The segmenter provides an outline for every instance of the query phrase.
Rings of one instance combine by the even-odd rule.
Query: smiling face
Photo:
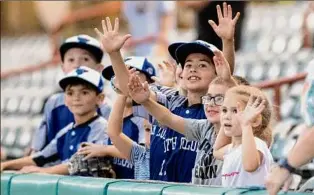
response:
[[[215,68],[209,57],[203,54],[199,53],[192,53],[187,57],[185,62],[184,67],[182,74],[184,85],[188,91],[193,92],[200,92],[207,91],[210,82],[216,77],[215,72]]]
[[[68,85],[65,90],[65,104],[74,115],[79,116],[84,116],[92,112],[96,112],[97,105],[101,104],[103,100],[103,94],[97,94],[95,90],[91,88],[86,85],[81,84],[78,84],[74,85]]]
[[[202,97],[202,103],[204,104],[204,108],[206,117],[211,123],[215,124],[220,123],[220,108],[223,103],[225,94],[228,89],[228,87],[221,84],[210,84],[208,91],[206,95]]]
[[[79,48],[71,48],[65,53],[62,68],[64,72],[66,74],[83,65],[93,69],[97,70],[102,66],[99,66],[94,57],[91,53],[86,50]]]

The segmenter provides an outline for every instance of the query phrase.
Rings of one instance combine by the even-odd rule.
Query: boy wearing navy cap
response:
[[[59,81],[59,85],[65,91],[65,104],[74,116],[74,121],[68,124],[58,132],[56,136],[46,147],[30,156],[19,159],[1,163],[1,170],[9,169],[13,170],[17,170],[21,169],[22,173],[36,172],[56,174],[68,174],[68,167],[67,163],[70,158],[77,150],[82,142],[89,142],[99,144],[107,144],[108,140],[107,129],[107,121],[102,117],[98,115],[97,110],[98,106],[102,104],[104,97],[103,93],[104,81],[101,75],[96,71],[87,67],[82,66],[72,71]],[[56,161],[60,164],[51,167],[41,168],[43,165]]]
[[[100,72],[104,68],[100,63],[103,56],[103,52],[101,49],[99,41],[94,38],[87,35],[77,35],[66,39],[59,49],[60,54],[62,61],[61,67],[64,73],[67,74],[82,65],[89,67]],[[43,119],[39,127],[34,134],[31,148],[34,152],[39,151],[49,144],[55,137],[59,130],[63,128],[71,122],[74,122],[74,118],[73,115],[65,104],[65,97],[63,92],[52,95],[45,104],[44,109],[44,114]],[[109,105],[104,102],[98,107],[98,113],[106,119],[108,119],[111,109]]]

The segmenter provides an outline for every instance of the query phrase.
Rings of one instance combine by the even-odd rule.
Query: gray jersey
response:
[[[214,130],[214,126],[206,119],[201,120],[195,119],[185,119],[185,135],[188,139],[199,142],[195,163],[195,165],[192,171],[192,184],[213,185],[221,185],[221,171],[223,162],[214,158],[213,153],[213,148],[216,137]]]

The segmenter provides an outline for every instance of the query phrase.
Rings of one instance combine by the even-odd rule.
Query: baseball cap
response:
[[[100,73],[95,70],[92,69],[85,66],[81,66],[76,69],[72,71],[62,78],[59,82],[60,87],[64,90],[65,90],[66,86],[72,81],[76,80],[77,81],[79,80],[90,84],[95,87],[98,92],[100,93],[103,91],[104,87],[104,81]]]
[[[80,48],[88,51],[95,56],[97,63],[100,63],[102,59],[103,55],[103,52],[100,45],[100,42],[96,39],[90,36],[84,34],[80,34],[80,35],[70,37],[66,39],[60,47],[59,49],[62,61],[63,63],[65,53],[70,49],[73,48]]]
[[[201,40],[197,40],[192,42],[182,44],[176,49],[175,54],[177,60],[181,65],[183,69],[187,56],[193,53],[201,53],[208,56],[212,58],[214,55],[214,51],[218,50],[217,47],[212,44],[206,42]]]
[[[125,64],[133,68],[134,68],[143,73],[149,78],[153,77],[151,76],[156,76],[156,72],[155,68],[152,63],[150,63],[146,57],[134,56],[132,56],[125,59],[124,60]],[[113,65],[110,65],[103,69],[102,74],[105,79],[109,80],[114,76],[114,72],[112,66]]]
[[[187,42],[175,42],[177,43],[173,43],[168,46],[168,51],[171,57],[175,60],[178,65],[179,63],[179,62],[176,57],[176,51],[178,47],[186,43]]]

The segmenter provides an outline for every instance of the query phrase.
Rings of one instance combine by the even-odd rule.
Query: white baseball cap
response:
[[[64,90],[66,90],[65,89],[69,83],[75,80],[80,80],[84,82],[86,82],[94,86],[100,94],[103,91],[104,87],[104,80],[101,75],[100,73],[95,70],[92,69],[85,66],[81,66],[76,69],[72,71],[62,78],[59,82],[60,87]]]
[[[96,39],[88,35],[82,34],[79,35],[70,37],[66,39],[60,47],[59,49],[62,61],[63,63],[65,53],[70,49],[73,48],[80,48],[88,51],[93,55],[95,56],[97,62],[100,63],[102,59],[103,55],[103,52],[101,48],[100,42]]]

